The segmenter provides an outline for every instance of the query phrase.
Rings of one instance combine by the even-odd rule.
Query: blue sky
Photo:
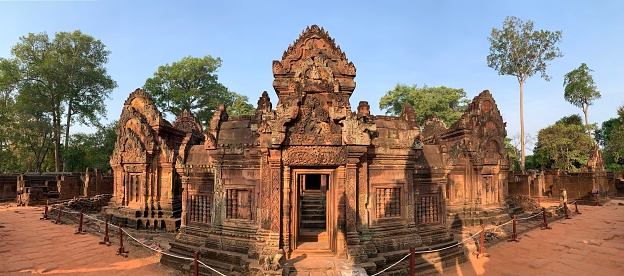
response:
[[[491,90],[506,123],[509,136],[519,132],[519,87],[516,77],[500,75],[485,64],[490,45],[487,39],[493,27],[500,28],[505,17],[510,15],[535,22],[535,29],[563,31],[563,40],[559,46],[565,56],[551,62],[546,72],[553,78],[548,82],[535,75],[525,84],[525,132],[533,134],[564,116],[583,112],[563,99],[563,75],[585,62],[593,71],[594,79],[602,96],[589,110],[589,121],[600,123],[616,116],[617,107],[624,104],[624,1],[283,1],[130,1],[0,1],[0,57],[10,58],[10,48],[18,42],[19,37],[30,33],[47,32],[51,37],[57,32],[79,30],[102,41],[112,53],[107,66],[109,73],[119,84],[106,102],[108,110],[107,121],[118,119],[124,102],[130,92],[139,87],[162,65],[180,60],[184,56],[206,56],[221,57],[224,65],[218,70],[219,80],[231,90],[247,96],[254,105],[263,91],[268,90],[275,107],[277,98],[272,87],[272,60],[281,59],[282,54],[307,26],[316,24],[326,29],[357,68],[356,88],[350,102],[354,108],[360,100],[369,101],[373,114],[383,114],[378,105],[379,99],[398,83],[463,88],[471,99],[483,90]],[[89,128],[77,126],[74,131],[92,132]]]

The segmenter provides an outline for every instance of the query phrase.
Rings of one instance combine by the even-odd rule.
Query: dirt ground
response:
[[[111,232],[110,238],[115,244],[108,246],[98,244],[103,240],[102,235],[87,235],[74,234],[78,227],[74,225],[58,225],[48,220],[40,220],[44,209],[40,207],[18,207],[14,206],[0,205],[0,275],[179,275],[180,273],[162,266],[158,263],[161,256],[146,248],[140,248],[125,241],[124,246],[129,252],[128,259],[115,254],[119,248],[118,237]]]
[[[580,214],[574,216],[570,219],[563,219],[548,224],[553,229],[545,230],[535,229],[519,235],[519,242],[510,242],[502,241],[484,250],[491,256],[478,258],[470,253],[469,261],[453,268],[445,269],[444,275],[566,275],[624,275],[624,200],[612,200],[602,206],[578,206]]]
[[[443,270],[445,275],[624,275],[624,204],[624,200],[613,200],[603,206],[579,206],[579,210],[582,214],[572,216],[570,220],[560,220],[550,223],[551,230],[534,229],[521,233],[519,242],[509,242],[503,241],[493,245],[486,244],[486,252],[491,256],[478,258],[473,255],[469,255],[469,262]],[[119,247],[117,242],[118,236],[111,233],[111,240],[116,243],[109,247],[98,243],[103,239],[101,234],[75,235],[76,225],[57,225],[48,220],[39,220],[44,209],[40,207],[17,207],[4,204],[0,206],[0,275],[179,275],[183,273],[159,265],[160,254],[126,242],[125,248],[129,251],[129,258],[124,258],[115,254]],[[475,249],[473,244],[465,246],[470,250]]]

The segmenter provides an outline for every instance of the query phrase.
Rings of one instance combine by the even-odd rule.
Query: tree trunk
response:
[[[525,171],[525,139],[524,128],[523,107],[523,90],[524,80],[519,80],[520,88],[520,126],[521,130],[520,134],[521,146],[520,144],[521,150],[521,158],[520,163],[521,171]]]
[[[66,122],[65,136],[64,147],[65,150],[68,150],[69,133],[71,120],[72,104],[73,102],[71,98],[68,103]],[[63,172],[66,172],[66,165],[67,165],[65,161],[63,161]]]
[[[589,105],[585,105],[583,108],[583,110],[585,118],[585,122],[586,126],[590,139],[592,138],[592,134],[590,128],[589,129],[588,114],[588,109]]]
[[[60,172],[61,168],[61,164],[62,160],[60,148],[61,142],[60,143],[61,137],[61,130],[62,132],[61,123],[61,106],[60,104],[53,95],[52,101],[52,105],[54,106],[52,114],[53,124],[54,146],[54,154],[55,168],[55,172]]]
[[[60,172],[61,167],[60,166],[61,162],[60,147],[60,133],[61,129],[60,124],[60,119],[58,115],[61,112],[55,111],[53,117],[53,121],[54,143],[54,148],[55,172]]]

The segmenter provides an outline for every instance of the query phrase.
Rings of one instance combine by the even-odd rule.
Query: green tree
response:
[[[510,170],[513,171],[519,171],[520,169],[519,154],[518,148],[516,146],[512,145],[512,139],[507,137],[504,140],[506,149],[511,162],[511,165]]]
[[[14,61],[0,58],[0,173],[8,173],[15,170],[16,158],[10,137],[15,123],[15,109],[14,111],[16,87],[15,86],[18,68]]]
[[[108,75],[104,66],[110,53],[102,42],[78,31],[71,32],[61,32],[55,34],[55,38],[51,41],[46,33],[35,34],[31,33],[27,36],[20,37],[20,42],[13,47],[11,52],[18,64],[20,76],[18,84],[19,95],[17,99],[22,105],[40,109],[44,115],[52,120],[55,171],[60,171],[62,162],[61,149],[61,138],[64,129],[66,146],[68,142],[71,124],[77,122],[87,125],[98,125],[99,119],[104,116],[106,111],[103,101],[117,85]]]
[[[243,95],[240,95],[236,93],[232,92],[233,99],[232,103],[227,109],[228,114],[234,116],[248,115],[252,115],[254,113],[255,109],[253,105],[248,102],[248,97]]]
[[[540,130],[538,134],[538,140],[534,152],[534,160],[540,167],[549,168],[556,168],[568,171],[577,171],[583,166],[587,164],[590,152],[594,145],[592,140],[586,133],[586,129],[580,116],[575,114],[570,116],[564,117],[552,125]]]
[[[564,97],[566,101],[577,107],[581,108],[584,114],[585,124],[589,126],[588,117],[588,107],[593,104],[593,102],[601,97],[600,92],[598,91],[591,74],[590,74],[593,70],[589,69],[585,63],[582,63],[579,67],[571,71],[564,76]]]
[[[157,106],[164,111],[172,114],[177,117],[185,110],[190,110],[205,127],[209,124],[212,115],[221,103],[225,104],[227,107],[232,106],[236,99],[244,102],[241,96],[228,90],[225,86],[218,82],[217,69],[221,66],[222,62],[220,58],[214,58],[208,55],[202,58],[188,56],[177,62],[160,66],[152,78],[147,79],[143,87],[153,98]],[[242,107],[241,103],[237,103],[238,107]]]
[[[624,106],[620,106],[618,109],[618,118],[613,118],[602,123],[602,127],[596,131],[596,142],[603,147],[603,151],[606,165],[608,168],[621,170],[624,165]]]
[[[444,86],[436,87],[429,87],[425,84],[422,88],[418,88],[415,84],[411,86],[401,84],[397,84],[395,88],[387,92],[380,100],[380,109],[385,109],[387,114],[398,115],[402,110],[404,105],[408,103],[413,106],[416,113],[418,122],[420,125],[424,124],[425,120],[434,114],[442,119],[447,125],[451,125],[461,117],[469,102],[463,89],[448,88]]]
[[[502,29],[493,28],[491,32],[491,37],[487,37],[490,44],[490,52],[487,58],[487,62],[488,66],[498,71],[499,75],[509,75],[517,77],[520,88],[520,116],[521,138],[521,169],[525,170],[524,128],[523,105],[523,90],[524,84],[528,78],[539,72],[542,78],[548,81],[551,79],[546,73],[546,69],[548,62],[563,55],[556,45],[561,41],[561,31],[557,31],[553,32],[544,30],[534,31],[534,23],[529,20],[525,22],[515,16],[510,16],[504,20]]]
[[[107,171],[111,169],[110,162],[110,157],[113,152],[117,136],[115,130],[118,122],[114,122],[108,125],[99,127],[97,132],[90,134],[79,133],[73,134],[70,138],[69,148],[67,149],[66,156],[68,159],[68,171],[79,172],[85,171],[88,168],[92,168],[99,169],[103,171]]]

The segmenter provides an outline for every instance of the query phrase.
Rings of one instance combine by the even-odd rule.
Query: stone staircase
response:
[[[325,195],[318,193],[309,193],[300,195],[300,219],[299,242],[326,242],[328,241],[326,229],[326,200]]]

